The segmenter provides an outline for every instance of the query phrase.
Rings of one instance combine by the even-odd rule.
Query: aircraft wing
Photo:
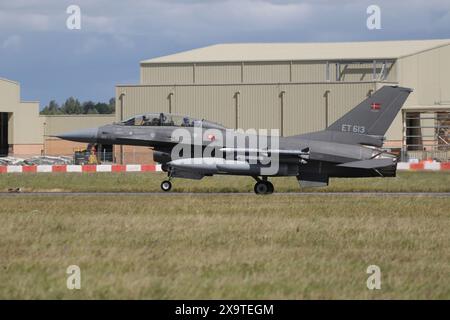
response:
[[[393,165],[396,161],[396,159],[392,158],[384,158],[382,159],[372,159],[368,160],[356,161],[344,163],[338,165],[336,166],[351,168],[370,169],[374,169],[386,167]]]

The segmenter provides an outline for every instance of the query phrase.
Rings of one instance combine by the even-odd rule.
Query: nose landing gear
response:
[[[171,190],[172,186],[171,179],[172,181],[172,172],[168,166],[166,165],[164,169],[162,170],[168,173],[168,179],[163,181],[162,182],[160,186],[163,192],[168,192]]]
[[[168,180],[164,180],[161,184],[160,186],[162,190],[166,192],[170,191],[172,187],[172,183]]]
[[[257,178],[259,177],[254,177],[257,182],[256,183],[254,187],[254,191],[255,193],[260,195],[267,194],[271,194],[274,192],[274,188],[273,184],[269,181],[268,182],[267,177],[263,177],[262,179]]]

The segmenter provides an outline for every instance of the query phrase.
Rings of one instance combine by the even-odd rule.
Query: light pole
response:
[[[43,129],[44,133],[43,131],[44,139],[43,137],[44,142],[43,147],[43,154],[45,157],[46,153],[46,145],[47,141],[46,130],[46,126],[47,124],[44,120],[43,125]]]
[[[238,129],[238,122],[239,106],[239,99],[240,91],[236,91],[234,95],[235,101],[235,129]]]
[[[281,91],[279,95],[280,99],[280,136],[283,136],[284,134],[284,94],[287,92],[283,90],[284,91]]]
[[[328,122],[329,122],[328,116],[329,118],[329,98],[330,90],[326,90],[324,94],[325,102],[325,130],[328,126]]]
[[[171,114],[172,112],[172,97],[174,94],[174,92],[170,92],[168,95],[167,99],[168,99],[169,104],[169,108],[168,113]]]

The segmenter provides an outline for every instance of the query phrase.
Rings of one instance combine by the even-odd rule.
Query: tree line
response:
[[[76,114],[111,114],[115,113],[115,98],[111,98],[108,103],[103,102],[99,102],[87,101],[82,103],[77,99],[70,97],[60,106],[55,100],[51,100],[48,105],[43,108],[40,113],[43,115],[53,115]]]

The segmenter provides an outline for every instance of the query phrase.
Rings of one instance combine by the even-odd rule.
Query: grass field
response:
[[[12,173],[0,175],[0,192],[6,192],[11,188],[21,188],[23,192],[42,191],[58,191],[115,192],[119,191],[150,192],[160,191],[160,182],[167,178],[165,173],[60,173],[49,174],[37,173],[16,174]],[[420,191],[427,192],[450,192],[450,170],[441,172],[399,172],[396,178],[367,178],[345,179],[330,179],[330,185],[325,188],[318,188],[300,189],[295,177],[271,179],[275,187],[275,192],[297,192],[303,190],[310,192],[335,192],[371,191],[412,192]],[[174,179],[172,192],[253,192],[254,180],[249,177],[223,176],[215,176],[197,180]]]
[[[197,195],[161,196],[157,194],[145,196],[0,196],[0,298],[79,299],[83,298],[180,299],[230,298],[241,299],[306,299],[315,298],[408,299],[413,298],[450,299],[450,199],[444,196],[321,196],[275,195],[262,197],[254,195]],[[1,189],[20,185],[27,190],[128,191],[158,191],[161,175],[144,175],[8,175],[1,175]],[[330,189],[340,191],[390,190],[397,191],[449,191],[449,174],[405,173],[394,179],[334,180]],[[197,182],[175,180],[177,191],[251,191],[252,179],[225,177]],[[66,267],[74,264],[81,268],[81,290],[68,290],[66,286]],[[373,263],[381,268],[381,290],[368,290],[366,268]],[[295,181],[275,179],[275,187],[284,191],[298,191]]]

